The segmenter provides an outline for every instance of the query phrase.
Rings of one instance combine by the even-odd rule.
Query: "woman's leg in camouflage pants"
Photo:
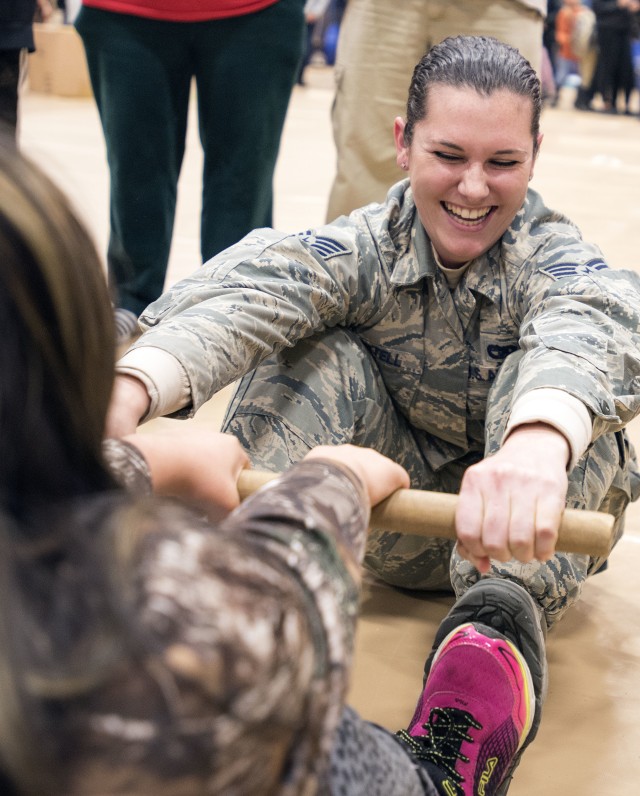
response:
[[[249,453],[255,468],[279,472],[302,458],[311,448],[321,444],[351,443],[373,448],[401,464],[409,471],[413,487],[442,491],[446,488],[425,460],[409,423],[395,408],[373,358],[356,335],[340,329],[304,341],[267,360],[242,380],[228,410],[222,430],[236,435]],[[425,589],[450,589],[449,562],[453,544],[449,541],[373,530],[369,537],[365,562],[370,569],[388,583],[406,588]]]
[[[632,455],[625,434],[621,432],[599,437],[569,474],[569,483],[566,507],[610,512],[616,517],[615,536],[617,542],[623,532],[624,511],[630,499],[631,489],[627,464]],[[542,607],[549,627],[559,620],[570,606],[578,600],[587,576],[597,571],[605,562],[605,558],[592,559],[588,555],[558,552],[547,562],[520,563],[516,561],[506,562],[493,562],[490,576],[512,580],[524,586]],[[507,359],[501,369],[489,397],[486,427],[486,456],[495,452],[500,446],[509,414],[521,353],[517,352]],[[476,568],[454,551],[451,564],[451,580],[457,595],[464,593],[480,576]]]

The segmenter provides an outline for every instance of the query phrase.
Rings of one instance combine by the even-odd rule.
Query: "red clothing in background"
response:
[[[574,61],[579,61],[579,57],[573,50],[571,46],[572,36],[573,30],[577,16],[585,10],[583,6],[579,5],[574,7],[562,6],[558,12],[556,17],[555,28],[555,36],[558,47],[558,54],[563,58]]]
[[[83,0],[83,5],[101,10],[160,20],[194,22],[240,16],[256,12],[274,4],[278,0]]]

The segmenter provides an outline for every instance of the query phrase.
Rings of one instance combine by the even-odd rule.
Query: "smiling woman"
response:
[[[416,66],[409,91],[406,121],[398,116],[394,125],[398,165],[409,173],[417,210],[442,266],[456,268],[484,253],[503,235],[524,201],[542,138],[539,129],[541,98],[538,79],[533,69],[514,48],[487,47],[486,38],[458,38],[445,41]]]
[[[530,132],[532,109],[531,99],[502,88],[482,97],[474,88],[460,88],[437,83],[429,89],[430,99],[428,115],[410,127],[411,136],[407,141],[405,121],[399,118],[394,121],[398,163],[408,171],[418,214],[442,265],[451,268],[457,267],[483,254],[502,236],[523,204],[542,136],[532,137]]]
[[[375,530],[368,537],[365,565],[386,582],[409,589],[455,589],[457,616],[480,585],[499,603],[513,589],[529,592],[537,602],[541,625],[552,627],[579,598],[586,578],[605,564],[605,559],[555,552],[557,532],[564,506],[606,511],[616,516],[616,540],[622,534],[626,505],[639,494],[640,474],[623,427],[640,412],[640,396],[633,375],[640,370],[640,282],[634,273],[609,268],[598,248],[584,240],[575,225],[528,187],[540,146],[540,84],[530,64],[515,49],[488,37],[455,37],[434,46],[419,62],[410,88],[406,120],[395,119],[396,158],[409,177],[391,187],[384,203],[366,206],[321,227],[292,235],[261,228],[205,264],[201,271],[179,283],[141,315],[145,333],[119,363],[109,428],[113,434],[131,433],[141,419],[177,412],[187,417],[224,386],[243,376],[222,428],[239,438],[257,467],[280,472],[317,444],[347,442],[372,447],[403,465],[417,488],[460,494],[456,514],[457,543]],[[536,652],[526,660],[539,685],[528,744],[536,734],[544,691],[544,655]],[[416,744],[427,747],[424,724],[412,729]],[[522,629],[528,638],[540,631],[537,618]],[[510,773],[502,770],[499,794],[505,792]]]

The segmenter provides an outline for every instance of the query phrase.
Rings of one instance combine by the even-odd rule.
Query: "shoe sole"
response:
[[[522,654],[529,668],[535,696],[535,709],[531,728],[495,796],[504,796],[507,792],[514,772],[526,747],[534,740],[539,727],[542,709],[548,686],[548,673],[545,646],[546,626],[539,607],[525,589],[512,581],[495,578],[486,578],[480,580],[459,598],[439,626],[431,652],[425,665],[425,683],[437,651],[444,639],[460,625],[469,622],[482,624],[499,632],[515,645]]]

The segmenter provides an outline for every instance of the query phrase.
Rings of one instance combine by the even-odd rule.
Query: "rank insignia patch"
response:
[[[607,263],[600,259],[595,259],[584,263],[579,263],[561,262],[552,264],[542,268],[540,270],[557,280],[567,277],[591,274],[601,270],[608,269]]]
[[[340,242],[332,238],[321,236],[314,236],[310,234],[305,234],[300,236],[307,244],[325,259],[350,253],[350,250]]]

